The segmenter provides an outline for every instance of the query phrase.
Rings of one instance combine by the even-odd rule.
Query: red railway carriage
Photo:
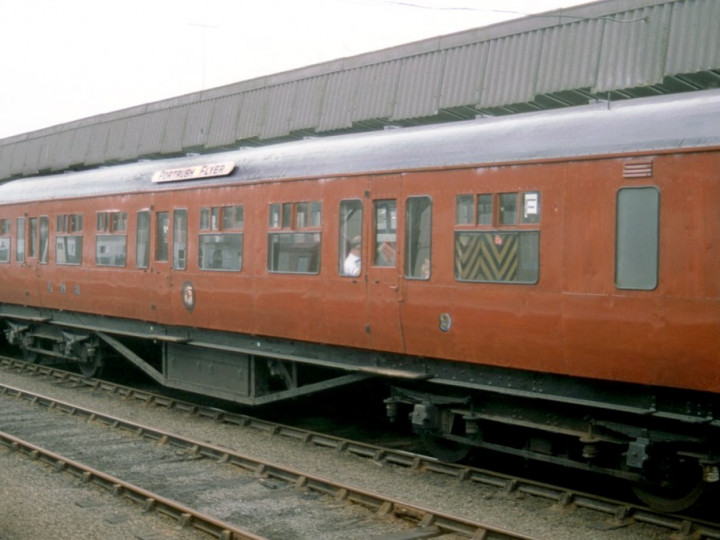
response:
[[[7,322],[6,337],[31,359],[41,355],[76,361],[88,375],[117,357],[130,361],[163,384],[251,404],[261,404],[379,376],[394,386],[386,402],[390,416],[407,407],[413,425],[438,454],[456,458],[472,447],[485,447],[629,478],[646,500],[673,508],[689,505],[718,471],[720,283],[720,92],[711,91],[428,127],[317,139],[215,155],[138,163],[56,176],[16,180],[0,187],[0,315]]]

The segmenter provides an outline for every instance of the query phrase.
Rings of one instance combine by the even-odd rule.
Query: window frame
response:
[[[27,224],[28,228],[26,236],[26,257],[30,259],[34,259],[38,257],[38,230],[39,230],[37,217],[27,217]]]
[[[25,264],[27,253],[27,218],[23,216],[16,219],[16,246],[15,259],[17,264]]]
[[[153,232],[155,236],[155,249],[153,254],[154,258],[154,262],[165,263],[170,263],[170,247],[169,240],[171,223],[170,220],[170,211],[155,211],[155,228]]]
[[[139,269],[147,269],[150,265],[152,220],[152,212],[148,209],[143,209],[136,212],[135,266]],[[146,222],[141,224],[141,221]]]
[[[269,203],[268,210],[267,256],[266,267],[268,272],[274,274],[319,275],[321,271],[322,245],[322,201],[316,200],[291,201]],[[306,209],[306,219],[301,224],[298,219],[299,210]],[[309,246],[303,254],[303,245]]]
[[[358,198],[350,198],[339,201],[338,214],[338,274],[343,277],[356,277],[361,276],[364,270],[362,262],[363,255],[362,251],[364,231],[363,225],[364,209],[363,200]],[[352,266],[356,260],[349,262],[348,259],[353,248],[359,241],[360,248],[360,260],[357,274],[352,270],[346,270],[346,261]],[[359,211],[359,215],[354,214]]]
[[[95,257],[95,265],[99,267],[108,268],[125,268],[127,265],[127,212],[122,210],[103,210],[96,213]],[[108,256],[108,262],[102,262],[106,255],[105,253],[100,253],[101,248],[113,248],[118,245],[122,246],[119,254],[112,254]]]
[[[43,216],[41,215],[38,219],[38,264],[48,265],[49,261],[50,241],[50,220],[48,215]]]
[[[56,219],[55,244],[55,263],[62,266],[82,266],[83,253],[84,235],[83,231],[84,223],[83,214],[76,213],[74,214],[57,214]],[[68,262],[68,253],[72,251],[72,262]]]
[[[617,289],[622,290],[653,291],[659,286],[660,272],[660,225],[662,200],[660,189],[652,184],[643,186],[624,186],[617,190],[616,197],[615,235],[615,269],[614,282]],[[634,201],[635,205],[633,215],[629,213],[630,207],[621,212],[621,198],[625,195],[640,195],[641,193],[654,195],[654,199],[641,201],[644,206],[642,216],[637,210],[638,200]],[[639,274],[643,272],[643,279],[638,278]]]
[[[172,251],[172,266],[173,270],[184,270],[187,268],[188,252],[188,211],[186,208],[178,208],[173,210],[173,229],[172,242],[173,246]]]
[[[406,279],[425,281],[431,279],[432,257],[432,227],[433,199],[427,195],[417,195],[406,198],[405,203],[405,249],[404,274]],[[426,201],[427,207],[420,209],[420,216],[414,215],[415,202]],[[429,211],[428,216],[423,215],[425,211]],[[422,222],[427,216],[427,223]],[[427,250],[427,257],[422,251]],[[425,260],[420,262],[421,257]]]
[[[244,225],[245,221],[244,204],[235,204],[210,207],[201,207],[200,212],[198,239],[198,267],[201,271],[224,272],[242,272],[244,260]],[[209,247],[213,248],[213,256],[208,258],[206,250]],[[237,261],[237,266],[232,266],[233,261]],[[237,258],[231,255],[237,251]],[[216,241],[207,241],[210,239],[216,239]],[[229,265],[224,261],[231,261]],[[226,252],[230,254],[226,257]]]
[[[12,219],[8,218],[0,218],[0,254],[7,253],[7,257],[0,255],[0,264],[9,264],[12,260]]]
[[[393,198],[373,199],[373,221],[372,240],[373,248],[372,252],[373,256],[372,263],[373,267],[388,268],[392,268],[397,266],[397,242],[398,208],[397,199]]]

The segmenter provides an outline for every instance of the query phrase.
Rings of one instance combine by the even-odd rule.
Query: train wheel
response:
[[[31,351],[24,348],[21,349],[23,358],[26,362],[33,363],[37,363],[39,360],[39,356],[37,352],[35,351]]]
[[[472,450],[472,446],[445,439],[440,435],[429,430],[423,430],[420,434],[420,438],[425,449],[430,455],[442,461],[451,462],[459,462],[467,458],[470,454]]]
[[[90,378],[99,376],[102,374],[105,364],[102,349],[98,348],[95,351],[90,360],[88,357],[88,353],[85,347],[81,347],[78,353],[81,360],[78,365],[81,373],[86,377]]]
[[[663,481],[656,484],[634,484],[633,490],[638,498],[650,507],[659,511],[674,513],[686,510],[696,505],[706,490],[707,485],[703,480],[701,468],[698,464],[690,461],[673,460],[671,468],[666,460],[663,464]]]
[[[20,348],[24,361],[31,363],[35,363],[39,362],[39,355],[37,351],[31,350],[28,348],[34,344],[32,343],[26,343],[24,342],[20,344]]]
[[[435,411],[436,417],[432,427],[426,427],[418,431],[423,446],[429,454],[440,460],[448,462],[458,462],[467,458],[473,449],[471,445],[451,439],[454,436],[459,438],[466,435],[464,423],[460,421],[460,417],[448,408],[437,408]]]

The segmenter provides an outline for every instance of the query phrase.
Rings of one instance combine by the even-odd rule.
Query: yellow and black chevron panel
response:
[[[519,233],[481,232],[460,232],[456,234],[455,247],[455,271],[457,279],[464,281],[510,282],[516,280],[519,264]]]

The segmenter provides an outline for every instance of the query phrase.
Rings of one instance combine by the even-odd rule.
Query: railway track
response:
[[[720,528],[715,524],[697,520],[686,516],[668,516],[625,502],[612,501],[604,498],[475,468],[443,463],[433,459],[403,451],[394,450],[282,425],[243,415],[229,413],[213,408],[206,408],[146,392],[102,381],[90,380],[69,372],[10,359],[1,359],[0,366],[5,370],[36,374],[61,385],[83,388],[115,394],[126,400],[136,400],[148,405],[184,412],[195,418],[200,418],[230,426],[239,426],[276,437],[288,438],[303,442],[307,445],[328,448],[381,463],[403,467],[416,471],[448,477],[466,483],[494,487],[498,492],[511,493],[518,497],[530,496],[547,500],[555,510],[588,509],[606,516],[604,521],[607,528],[631,528],[639,524],[649,524],[666,531],[675,538],[720,538]],[[211,453],[212,459],[223,459],[216,456]]]
[[[459,538],[523,539],[527,536],[420,507],[317,476],[307,474],[223,448],[143,425],[7,386],[0,386],[2,405],[0,409],[0,443],[50,464],[57,470],[67,471],[87,482],[92,482],[137,502],[144,511],[155,509],[217,537],[250,539],[295,537],[334,538],[339,534],[346,538],[389,537],[402,531],[404,539],[454,535]],[[357,512],[358,507],[369,511]]]

